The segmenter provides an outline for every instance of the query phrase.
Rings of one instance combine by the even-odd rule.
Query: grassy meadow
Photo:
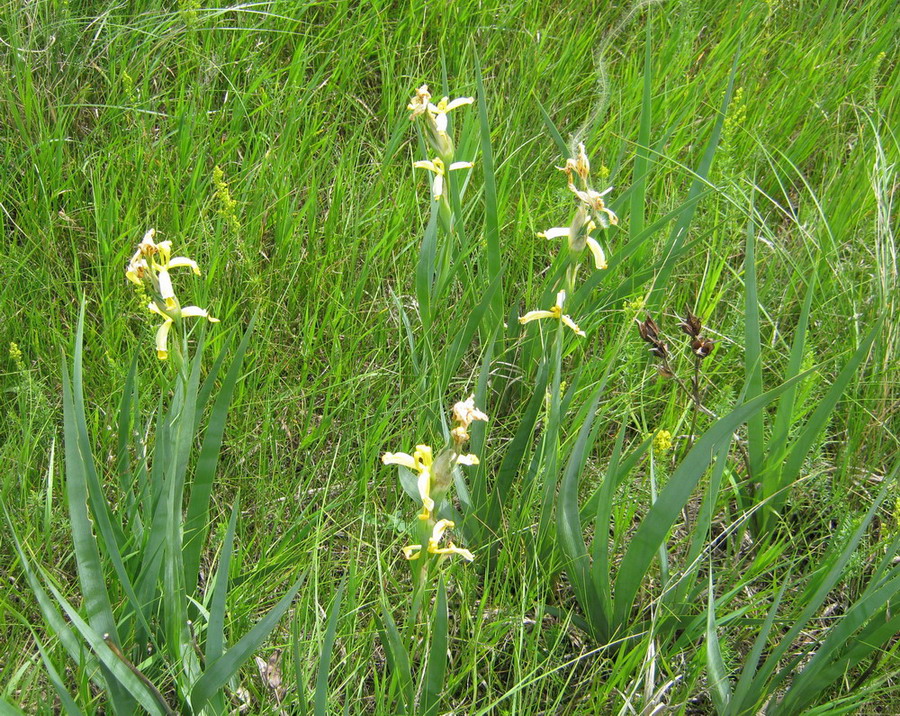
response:
[[[900,271],[896,241],[900,17],[889,0],[612,3],[269,1],[217,7],[190,0],[117,3],[37,0],[0,5],[0,234],[3,256],[0,286],[0,713],[693,714],[898,713],[900,672]],[[177,295],[221,320],[189,319],[159,280],[170,266]],[[150,229],[199,266],[199,277],[155,244],[139,244]],[[167,361],[153,347],[159,325],[171,326]],[[446,112],[441,97],[474,99]]]

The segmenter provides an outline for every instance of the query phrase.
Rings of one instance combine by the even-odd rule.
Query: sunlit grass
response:
[[[674,369],[689,381],[694,364],[675,342],[686,305],[699,315],[717,347],[704,365],[705,407],[722,417],[738,404],[746,381],[746,232],[754,217],[762,389],[774,389],[791,374],[791,351],[812,274],[817,278],[798,369],[816,372],[799,383],[790,425],[802,426],[881,315],[890,317],[806,456],[766,552],[740,547],[754,522],[742,516],[749,490],[737,448],[722,481],[710,537],[732,534],[731,552],[703,554],[702,581],[711,555],[715,594],[746,586],[730,607],[762,622],[791,564],[782,619],[803,610],[806,584],[836,532],[847,541],[896,461],[899,333],[893,324],[898,286],[892,195],[898,161],[896,19],[891,4],[681,2],[625,11],[572,3],[246,4],[237,9],[143,3],[139,13],[114,4],[42,2],[2,7],[0,234],[2,241],[2,495],[25,547],[51,572],[65,595],[79,600],[64,491],[60,349],[70,350],[81,297],[86,296],[85,370],[88,429],[114,506],[115,415],[122,383],[136,352],[143,385],[165,385],[167,374],[150,350],[155,327],[123,279],[124,268],[143,232],[155,226],[201,263],[205,276],[191,281],[193,300],[233,327],[260,315],[228,422],[211,513],[213,534],[203,567],[213,567],[235,495],[241,494],[227,626],[243,634],[306,569],[307,583],[269,647],[281,649],[286,704],[328,697],[327,711],[377,712],[397,696],[377,624],[385,600],[397,609],[413,588],[403,554],[411,504],[379,457],[386,451],[444,442],[441,412],[485,383],[478,404],[492,417],[485,439],[473,432],[486,479],[493,478],[540,379],[538,329],[516,327],[516,316],[553,305],[556,244],[535,235],[568,221],[574,205],[559,168],[566,161],[547,130],[542,107],[567,143],[577,131],[621,221],[602,244],[611,268],[564,308],[588,335],[582,344],[568,336],[561,358],[563,392],[582,368],[558,441],[565,454],[575,443],[592,392],[608,368],[609,376],[578,487],[582,507],[606,473],[621,427],[625,454],[659,430],[672,431],[673,452],[655,458],[654,478],[664,484],[711,418],[694,412],[690,395],[661,380],[632,323],[644,303],[669,337]],[[441,711],[613,713],[658,702],[711,711],[704,624],[639,640],[636,648],[603,653],[584,631],[561,553],[535,545],[544,496],[525,459],[510,487],[511,504],[498,527],[480,530],[473,565],[446,564],[449,660]],[[497,198],[484,183],[480,105],[459,109],[459,156],[476,162],[460,212],[467,242],[460,265],[424,316],[417,267],[429,213],[429,182],[412,164],[427,157],[404,109],[415,89],[427,81],[436,96],[474,96],[487,110]],[[95,709],[103,700],[47,633],[4,531],[0,553],[0,686],[3,697],[29,711],[53,708],[54,698],[27,623],[34,626],[80,705]],[[661,290],[649,291],[673,224],[659,220],[683,206],[709,141],[739,48],[734,95],[679,258]],[[876,556],[897,532],[893,504],[886,504],[812,631],[861,594]],[[611,497],[612,568],[651,501],[649,466],[642,462]],[[458,352],[452,348],[488,289],[489,201],[494,201],[502,268],[502,316],[491,313]],[[891,709],[897,643],[868,668],[849,674],[842,690]],[[743,623],[719,627],[723,662],[735,678],[757,634]],[[690,551],[691,530],[712,473],[705,477],[670,535],[674,564]],[[278,698],[250,667],[241,682],[257,711],[272,711]],[[331,628],[334,645],[324,697],[315,691],[321,644]],[[660,602],[656,565],[637,598],[645,619]],[[651,237],[623,258],[625,247],[646,229]],[[496,327],[498,342],[485,370],[485,350]],[[645,96],[648,22],[651,83]],[[344,584],[333,629],[328,617]],[[211,331],[211,356],[224,339]]]

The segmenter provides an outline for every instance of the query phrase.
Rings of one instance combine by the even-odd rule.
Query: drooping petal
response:
[[[432,172],[436,174],[441,174],[443,169],[439,169],[433,161],[427,160],[420,160],[413,163],[413,167],[416,168],[425,169]]]
[[[416,462],[413,456],[406,453],[400,452],[397,453],[385,452],[381,459],[385,465],[401,465],[411,470],[417,469]]]
[[[563,324],[567,326],[573,330],[577,335],[581,337],[585,337],[586,333],[578,327],[578,325],[572,320],[570,316],[564,314],[560,317]]]
[[[519,323],[524,324],[536,320],[547,318],[554,318],[555,314],[551,311],[543,310],[534,310],[527,313],[519,318]]]
[[[462,161],[457,162],[450,163],[449,170],[453,171],[462,169],[473,168],[474,164],[472,162]]]
[[[402,551],[407,560],[412,561],[418,559],[421,555],[422,545],[411,545],[402,548]]]
[[[165,267],[167,269],[181,267],[190,267],[194,273],[199,276],[201,273],[198,264],[193,260],[186,257],[174,257],[168,261]]]
[[[479,459],[476,455],[472,454],[462,454],[458,455],[456,460],[457,464],[469,466],[474,466],[479,464]]]
[[[170,328],[173,322],[171,318],[167,318],[157,330],[155,339],[157,351],[158,359],[164,360],[168,359],[167,341]]]
[[[607,264],[605,254],[599,243],[591,237],[587,237],[586,241],[588,249],[590,250],[594,258],[596,269],[607,269]]]
[[[470,97],[461,97],[453,100],[447,103],[443,110],[444,112],[448,112],[458,107],[474,103],[474,98]]]
[[[445,519],[441,519],[434,525],[432,535],[429,541],[436,544],[439,543],[447,529],[455,527],[455,523],[451,520]]]
[[[570,234],[570,230],[569,227],[554,227],[544,232],[540,232],[536,235],[539,237],[545,238],[549,240],[561,238],[568,238]]]
[[[210,316],[206,310],[196,306],[190,305],[192,306],[181,307],[181,317],[193,317],[206,318],[208,321],[213,323],[220,322],[220,319]]]
[[[430,470],[426,468],[421,471],[418,478],[417,483],[418,490],[423,504],[423,512],[420,516],[420,519],[429,519],[434,509],[435,505],[434,500],[430,497],[431,477]]]
[[[160,267],[157,274],[159,283],[160,294],[167,304],[168,305],[174,305],[175,294],[174,291],[170,276],[167,269],[163,267]]]

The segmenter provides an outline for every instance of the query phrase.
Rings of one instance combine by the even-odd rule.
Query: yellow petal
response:
[[[412,455],[400,452],[398,453],[385,452],[381,459],[383,463],[387,465],[401,465],[410,469],[413,470],[417,469],[416,462]]]
[[[207,318],[207,320],[213,323],[220,322],[220,320],[209,315],[206,310],[196,306],[186,306],[181,309],[181,317],[198,317]]]
[[[584,331],[580,329],[576,323],[567,315],[562,315],[561,318],[563,324],[567,326],[573,330],[578,336],[585,337],[586,335]]]
[[[432,172],[436,174],[442,173],[442,169],[439,169],[435,163],[429,160],[420,160],[413,163],[413,167],[416,168],[425,169]]]
[[[602,248],[596,240],[591,237],[587,237],[586,242],[587,242],[587,246],[593,255],[595,263],[596,269],[607,269],[607,264],[605,254]]]
[[[518,321],[522,324],[525,324],[531,321],[547,318],[553,318],[556,316],[553,312],[545,310],[538,310],[534,311],[531,311],[520,317]]]
[[[161,360],[166,360],[168,356],[167,341],[170,328],[173,322],[172,319],[167,318],[157,330],[155,339],[158,358]]]
[[[434,509],[435,504],[433,500],[430,496],[431,477],[430,470],[426,468],[420,472],[417,482],[418,489],[423,505],[423,514],[427,512],[428,516]]]
[[[421,554],[422,545],[411,545],[402,548],[402,551],[407,560],[413,561],[419,558]]]
[[[193,260],[186,257],[174,257],[167,262],[165,268],[167,269],[179,267],[190,267],[194,273],[199,276],[201,273],[198,264]]]

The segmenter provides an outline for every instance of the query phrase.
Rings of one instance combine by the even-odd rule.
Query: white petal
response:
[[[479,464],[479,459],[476,455],[472,454],[464,454],[462,455],[458,455],[456,462],[461,465],[472,466]]]
[[[443,174],[437,174],[434,179],[432,188],[433,194],[435,200],[439,200],[443,193]]]
[[[474,103],[474,98],[470,97],[463,97],[452,100],[448,103],[443,111],[447,112],[459,107],[462,106]]]
[[[397,465],[401,465],[412,470],[416,469],[416,464],[413,456],[403,452],[396,453],[386,452],[381,458],[383,463],[387,465],[393,464]]]
[[[191,268],[194,273],[199,276],[201,272],[197,263],[193,260],[186,257],[174,257],[167,263],[166,268],[185,267]]]
[[[165,268],[160,268],[158,272],[158,277],[161,296],[168,302],[175,297],[174,291],[170,276],[168,272]]]
[[[563,305],[566,297],[566,294],[564,290],[558,292],[555,305],[561,309]]]
[[[449,169],[450,171],[462,169],[467,168],[471,168],[474,166],[472,162],[459,161],[461,162],[455,162],[450,164]]]
[[[547,240],[562,238],[568,238],[570,233],[569,227],[555,227],[543,232],[536,234],[540,237],[546,238]]]
[[[202,317],[214,323],[220,320],[211,316],[210,316],[206,310],[195,306],[186,306],[181,309],[181,317]]]
[[[439,133],[446,133],[448,124],[448,120],[445,113],[438,113],[435,117],[435,124],[437,129]]]

